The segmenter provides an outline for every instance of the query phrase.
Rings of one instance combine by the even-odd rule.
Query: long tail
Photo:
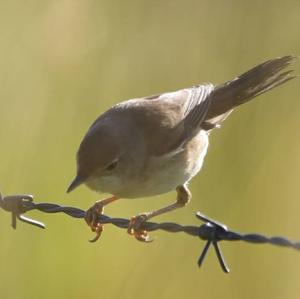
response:
[[[293,70],[282,71],[287,67],[296,59],[291,55],[269,60],[251,69],[233,80],[218,86],[215,89],[211,94],[211,104],[207,115],[206,120],[213,125],[217,125],[226,118],[233,108],[246,102],[257,96],[274,88],[296,77],[291,75]]]

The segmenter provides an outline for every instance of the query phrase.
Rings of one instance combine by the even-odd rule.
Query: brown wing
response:
[[[210,103],[209,95],[214,88],[212,84],[205,84],[177,91],[128,101],[119,104],[115,108],[122,110],[122,114],[127,114],[134,121],[144,137],[147,149],[152,155],[162,155],[171,153],[180,150],[182,146],[198,133],[206,117]]]

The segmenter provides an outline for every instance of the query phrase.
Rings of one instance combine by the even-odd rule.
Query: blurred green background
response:
[[[1,106],[0,129],[0,187],[3,194],[32,193],[38,203],[43,201],[88,208],[100,196],[82,187],[67,196],[65,191],[75,172],[75,153],[80,140],[93,120],[113,104],[125,99],[178,89],[202,82],[222,83],[264,60],[283,55],[300,53],[300,2],[296,0],[278,1],[198,1],[194,0],[136,1],[107,0],[11,1],[0,1],[0,90]],[[292,250],[273,247],[238,243],[223,243],[222,248],[232,271],[229,275],[222,274],[212,251],[201,270],[195,265],[204,242],[183,234],[152,233],[156,240],[150,244],[139,243],[123,231],[108,225],[100,241],[93,245],[87,241],[92,235],[85,223],[59,214],[49,215],[31,211],[31,216],[48,224],[45,231],[20,223],[16,232],[10,228],[10,214],[0,211],[0,299],[55,298],[250,298],[299,298],[300,253]],[[227,224],[232,228],[247,232],[256,231],[272,235],[281,234],[300,240],[300,188],[299,127],[300,121],[299,80],[297,79],[239,108],[210,139],[210,148],[202,172],[190,183],[194,198],[188,207],[156,219],[188,224],[199,224],[194,215],[197,209]],[[170,194],[132,201],[123,200],[106,208],[106,214],[117,217],[130,217],[137,213],[154,209],[173,201],[176,194]]]

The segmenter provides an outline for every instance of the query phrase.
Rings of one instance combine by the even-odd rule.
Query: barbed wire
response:
[[[228,229],[226,225],[209,218],[200,212],[196,212],[196,217],[204,223],[199,226],[194,226],[182,225],[170,222],[157,223],[153,222],[146,222],[141,225],[141,228],[147,231],[161,230],[174,233],[183,232],[189,235],[198,237],[206,242],[198,260],[199,268],[203,263],[210,247],[213,246],[218,260],[221,267],[225,273],[229,273],[229,269],[221,252],[218,242],[223,241],[242,241],[250,243],[259,244],[267,243],[273,245],[292,248],[300,251],[300,241],[292,241],[284,237],[279,236],[271,237],[256,233],[244,234],[234,231]],[[33,203],[33,195],[24,194],[5,196],[0,195],[0,207],[4,210],[11,213],[12,219],[12,226],[15,230],[17,226],[17,218],[21,221],[44,229],[45,225],[41,222],[24,216],[23,214],[32,210],[38,210],[47,213],[63,213],[72,217],[81,219],[85,217],[86,211],[75,207],[62,206],[51,203]],[[98,218],[98,222],[102,224],[112,224],[118,228],[127,229],[130,220],[122,218],[113,218],[101,214]]]

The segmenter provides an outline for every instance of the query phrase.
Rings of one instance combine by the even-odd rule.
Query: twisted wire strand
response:
[[[228,273],[229,269],[226,264],[220,249],[218,242],[223,241],[242,241],[254,244],[268,244],[300,250],[300,241],[293,241],[281,236],[268,237],[264,235],[255,233],[249,234],[243,234],[229,229],[223,224],[211,219],[199,212],[195,216],[204,223],[199,226],[182,225],[170,222],[157,223],[153,222],[147,222],[143,223],[141,228],[147,231],[161,230],[174,233],[183,232],[189,235],[198,237],[207,242],[202,251],[197,265],[201,266],[211,245],[214,247],[217,258],[223,271]],[[85,211],[75,207],[62,206],[51,203],[33,203],[33,195],[22,194],[20,195],[0,196],[0,207],[4,210],[11,213],[12,217],[12,227],[16,228],[17,219],[29,224],[42,228],[45,228],[44,224],[36,220],[24,216],[23,214],[30,211],[35,210],[47,213],[63,213],[74,218],[81,219],[85,217]],[[112,218],[106,215],[100,215],[98,221],[102,224],[112,224],[118,228],[127,229],[130,220],[122,218]]]

